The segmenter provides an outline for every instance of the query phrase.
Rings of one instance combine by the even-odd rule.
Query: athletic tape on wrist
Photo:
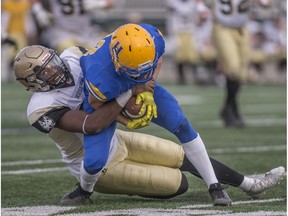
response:
[[[132,95],[132,91],[130,88],[129,90],[119,95],[116,99],[117,103],[123,108],[126,104],[128,100],[129,100]]]

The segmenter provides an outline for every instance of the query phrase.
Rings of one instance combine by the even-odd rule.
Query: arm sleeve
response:
[[[49,110],[44,113],[40,111],[39,110],[34,112],[28,117],[31,125],[40,131],[45,133],[49,133],[55,126],[57,123],[63,116],[66,113],[71,110],[67,107],[57,107]],[[35,119],[34,122],[32,119]]]

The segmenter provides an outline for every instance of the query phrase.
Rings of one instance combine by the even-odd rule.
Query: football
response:
[[[136,100],[136,96],[132,96],[128,101],[122,111],[123,114],[127,117],[131,119],[137,119],[143,117],[146,113],[145,111],[144,114],[140,115],[139,114],[140,108],[141,110],[142,102],[141,103],[137,105],[135,104]]]

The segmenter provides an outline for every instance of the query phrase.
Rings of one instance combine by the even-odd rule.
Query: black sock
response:
[[[184,84],[185,83],[184,70],[184,64],[180,63],[178,63],[177,66],[179,78],[179,82],[180,84]]]
[[[233,104],[237,105],[236,98],[240,89],[240,82],[236,80],[232,80],[228,78],[226,80],[226,102],[225,100],[226,106],[232,106]]]
[[[217,178],[220,183],[226,184],[237,187],[243,182],[244,177],[245,176],[230,168],[216,160],[210,157],[210,160],[214,169],[215,174]],[[181,171],[187,171],[196,176],[200,178],[202,178],[199,173],[185,155],[184,159],[183,164],[180,168]]]

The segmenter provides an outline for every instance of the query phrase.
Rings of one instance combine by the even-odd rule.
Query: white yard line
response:
[[[250,117],[245,119],[245,122],[249,128],[254,127],[265,127],[282,126],[286,126],[286,119],[284,118],[264,118],[266,119],[252,118]],[[223,127],[223,122],[219,120],[208,120],[206,121],[198,121],[196,125],[194,124],[196,128],[218,128]]]
[[[3,162],[2,161],[1,166],[10,166],[25,165],[29,165],[46,164],[60,163],[63,161],[60,159],[50,159],[46,160],[35,160],[17,161],[7,162]]]
[[[209,150],[208,148],[208,152],[215,154],[233,153],[245,153],[250,152],[248,153],[259,152],[263,152],[278,151],[282,151],[286,150],[286,145],[273,145],[271,146],[261,146],[243,147],[223,148],[213,149]]]
[[[209,153],[214,154],[236,153],[259,152],[267,152],[278,151],[282,151],[286,150],[286,145],[274,145],[270,146],[261,146],[249,147],[227,148],[221,148],[213,149],[209,150]],[[65,167],[54,167],[52,168],[44,168],[30,169],[14,170],[10,170],[2,171],[1,174],[4,175],[10,175],[31,174],[36,173],[53,172],[69,170]],[[53,159],[49,160],[38,160],[22,161],[2,162],[1,165],[3,167],[13,166],[26,165],[33,165],[46,164],[61,163],[62,159]]]
[[[250,204],[257,203],[264,203],[273,202],[284,201],[287,199],[281,198],[274,198],[270,199],[264,199],[254,200],[242,201],[238,201],[231,203],[234,205]],[[179,208],[186,208],[190,209],[197,208],[205,208],[212,207],[211,203],[209,206],[209,204],[206,204],[202,205],[193,205],[183,206]]]
[[[27,174],[40,173],[53,172],[64,171],[69,170],[65,167],[55,167],[53,168],[48,168],[30,169],[18,170],[14,170],[2,171],[1,174],[4,175],[16,175]]]
[[[233,213],[229,208],[224,208],[220,210],[214,209],[211,204],[202,204],[200,205],[194,205],[184,206],[172,209],[150,208],[127,209],[121,210],[115,210],[101,211],[81,213],[74,214],[74,213],[63,214],[63,216],[115,216],[119,215],[136,216],[156,216],[154,215],[163,216],[186,216],[197,215],[216,216],[220,215],[229,216],[282,216],[286,215],[286,211],[279,211],[275,212],[271,211],[266,211],[244,212]],[[47,206],[33,206],[31,207],[25,207],[3,208],[1,210],[1,215],[4,216],[33,216],[31,215],[47,216],[52,214],[63,213],[67,211],[75,209],[76,207]],[[278,198],[276,199],[250,200],[248,201],[239,201],[233,202],[233,205],[242,205],[260,203],[285,202],[287,200],[284,198]]]

